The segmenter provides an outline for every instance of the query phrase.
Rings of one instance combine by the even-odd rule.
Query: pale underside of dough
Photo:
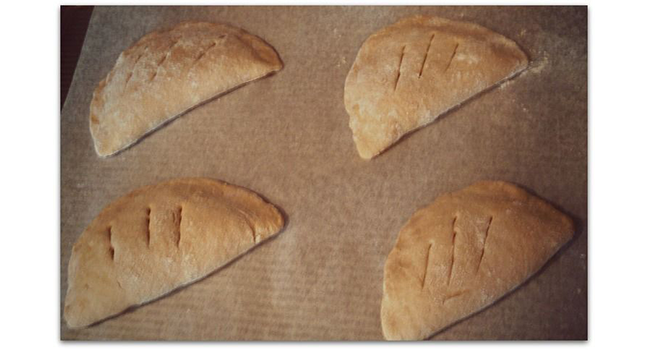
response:
[[[384,275],[384,293],[381,306],[381,318],[384,337],[389,340],[419,340],[427,338],[453,323],[487,307],[522,283],[540,269],[573,235],[574,227],[570,218],[542,200],[511,184],[500,182],[480,182],[457,192],[442,195],[429,206],[416,212],[400,232],[395,246],[387,258]]]
[[[68,289],[65,301],[64,316],[69,326],[74,328],[87,326],[121,312],[130,307],[156,299],[179,287],[195,281],[207,275],[280,231],[285,222],[278,209],[249,190],[217,181],[203,178],[186,178],[138,189],[118,199],[106,207],[101,212],[85,230],[74,245],[68,267]]]
[[[281,69],[283,65],[274,49],[259,38],[239,29],[227,25],[201,22],[184,22],[168,30],[156,31],[146,35],[120,55],[114,67],[104,80],[99,83],[93,95],[90,108],[90,129],[98,156],[110,156],[130,146],[149,133],[182,114],[191,108],[253,80],[261,78]]]
[[[416,16],[402,20],[375,33],[364,42],[346,79],[344,98],[345,106],[350,118],[349,123],[359,155],[366,160],[379,154],[408,133],[432,122],[440,115],[480,92],[513,76],[527,67],[528,59],[516,43],[499,34],[475,24],[425,16]]]

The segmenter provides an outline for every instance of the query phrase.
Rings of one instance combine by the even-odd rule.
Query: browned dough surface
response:
[[[120,55],[111,72],[96,87],[90,107],[90,128],[97,153],[101,156],[111,155],[131,145],[143,137],[189,109],[199,104],[245,83],[265,76],[282,68],[282,63],[274,49],[259,38],[233,26],[203,22],[183,22],[168,30],[158,30],[146,35]]]
[[[249,190],[217,181],[203,178],[185,178],[137,189],[106,206],[81,235],[73,247],[68,269],[68,289],[65,300],[64,315],[70,327],[83,327],[123,311],[129,307],[155,299],[181,286],[192,282],[205,276],[266,239],[278,233],[284,224],[283,217],[277,209]]]
[[[544,201],[511,184],[503,182],[481,182],[456,192],[442,195],[429,206],[416,212],[400,232],[397,242],[386,261],[381,316],[384,335],[388,340],[413,340],[424,339],[456,321],[486,307],[523,282],[541,268],[548,259],[573,236],[574,228],[571,219]]]
[[[349,123],[359,155],[366,160],[377,155],[408,133],[432,122],[440,115],[478,93],[513,76],[527,67],[528,59],[515,42],[501,35],[475,24],[430,16],[415,16],[404,19],[373,34],[364,42],[347,77],[345,85],[345,106],[350,118]]]

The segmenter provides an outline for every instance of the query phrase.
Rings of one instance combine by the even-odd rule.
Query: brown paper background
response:
[[[203,280],[156,301],[86,329],[70,331],[61,317],[61,339],[360,340],[381,340],[380,311],[384,263],[401,227],[417,209],[427,205],[443,192],[458,190],[478,180],[491,179],[516,182],[551,202],[576,219],[577,235],[536,277],[494,305],[436,335],[434,339],[587,339],[587,7],[98,7],[94,10],[70,92],[61,114],[61,306],[67,289],[67,266],[73,242],[105,205],[135,188],[178,177],[203,176],[222,180],[257,191],[287,214],[287,227],[282,233]],[[406,16],[421,13],[476,22],[515,40],[531,57],[531,68],[510,82],[480,95],[406,138],[371,162],[357,156],[343,103],[344,80],[363,41],[372,33]],[[251,83],[188,113],[116,156],[101,160],[95,153],[88,127],[89,104],[95,85],[110,71],[120,52],[150,31],[189,19],[231,23],[261,37],[277,49],[286,67],[274,76]]]

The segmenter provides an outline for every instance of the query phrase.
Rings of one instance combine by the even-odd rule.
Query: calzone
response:
[[[385,266],[383,299],[381,305],[381,321],[384,335],[387,340],[418,340],[427,338],[451,324],[488,306],[521,284],[539,270],[574,234],[574,226],[570,218],[543,200],[512,184],[501,182],[479,182],[462,190],[440,196],[430,205],[416,212],[401,230],[394,247],[388,256]]]
[[[415,16],[400,21],[383,29],[369,37],[362,45],[346,79],[344,95],[345,107],[350,117],[349,123],[359,155],[366,160],[379,154],[406,134],[432,122],[440,115],[480,92],[513,76],[527,67],[528,58],[515,42],[499,34],[476,24],[428,16]]]
[[[74,245],[68,267],[68,287],[64,305],[64,317],[71,328],[87,326],[132,307],[158,298],[181,286],[189,284],[205,276],[279,232],[285,223],[278,209],[249,190],[222,182],[204,178],[183,178],[138,189],[116,200],[104,208],[85,230]]]
[[[90,129],[98,155],[107,157],[128,147],[147,134],[201,103],[227,92],[245,83],[261,78],[281,69],[283,65],[278,55],[272,47],[259,38],[233,26],[203,22],[183,22],[170,29],[157,31],[147,34],[120,55],[114,67],[95,89],[90,107]]]

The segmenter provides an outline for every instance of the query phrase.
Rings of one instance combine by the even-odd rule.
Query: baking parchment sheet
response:
[[[382,340],[380,316],[384,262],[402,226],[417,209],[426,206],[442,193],[458,190],[480,180],[502,180],[514,182],[544,198],[574,218],[577,228],[576,237],[535,277],[491,307],[437,334],[431,339],[587,339],[587,7],[95,7],[70,91],[61,114],[61,308],[67,288],[67,266],[73,242],[105,205],[134,189],[178,177],[205,176],[252,189],[282,209],[288,219],[285,231],[206,278],[158,300],[83,330],[70,330],[61,316],[61,339],[290,340]],[[515,40],[531,58],[530,68],[514,79],[488,91],[449,112],[431,125],[411,134],[380,156],[368,162],[357,156],[343,103],[344,80],[363,41],[372,33],[404,17],[418,13],[474,22]],[[110,71],[120,53],[150,31],[170,27],[183,20],[201,20],[231,24],[261,37],[277,50],[286,67],[277,74],[244,86],[187,113],[120,154],[103,160],[95,154],[88,125],[89,104],[96,84]]]

